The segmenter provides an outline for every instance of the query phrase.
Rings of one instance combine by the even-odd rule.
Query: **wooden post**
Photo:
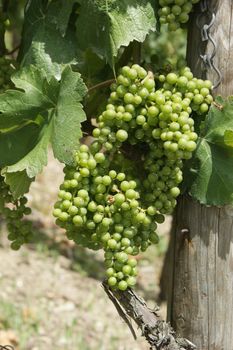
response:
[[[196,345],[198,350],[233,350],[233,209],[228,207],[221,208],[213,207],[206,207],[198,203],[187,196],[183,196],[179,202],[175,216],[175,228],[172,234],[172,252],[173,270],[172,283],[173,287],[170,292],[169,299],[168,318],[179,335],[189,339]],[[216,20],[211,32],[217,47],[215,62],[223,76],[222,84],[216,89],[215,93],[226,97],[233,94],[233,0],[209,0],[210,5],[216,14]],[[187,54],[189,65],[197,76],[201,76],[201,63],[199,57],[200,33],[195,24],[195,18],[193,18],[189,33],[188,54]],[[217,78],[214,72],[209,71],[206,76],[213,81]],[[208,54],[212,49],[210,42],[205,49]]]

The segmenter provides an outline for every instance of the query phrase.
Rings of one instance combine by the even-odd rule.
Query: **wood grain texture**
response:
[[[169,311],[168,316],[173,326],[180,335],[189,339],[196,344],[199,350],[233,350],[233,212],[232,208],[226,207],[222,208],[208,207],[201,205],[186,195],[180,199],[175,216],[176,223],[172,238],[172,249],[173,269],[171,278],[173,289],[169,296]],[[210,0],[210,4],[216,13],[216,21],[211,33],[217,45],[217,50],[215,58],[215,62],[221,71],[223,76],[222,84],[216,89],[215,94],[220,94],[226,97],[233,94],[233,0]],[[200,34],[195,25],[195,18],[193,18],[189,33],[189,42],[187,54],[189,64],[195,74],[200,77],[205,76],[201,70],[201,62],[198,56],[198,48],[200,44]],[[212,72],[207,72],[207,77],[214,82],[216,75]],[[212,44],[202,47],[207,52],[212,51]]]
[[[232,209],[226,208],[206,207],[193,200],[189,197],[184,196],[180,200],[176,215],[176,229],[173,236],[174,244],[173,288],[172,299],[170,310],[171,322],[178,334],[189,339],[197,345],[197,349],[204,350],[233,350],[233,287],[233,214]]]

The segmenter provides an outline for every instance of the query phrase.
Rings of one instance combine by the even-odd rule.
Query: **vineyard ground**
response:
[[[129,330],[121,320],[113,306],[106,296],[101,286],[101,280],[104,274],[104,268],[102,262],[102,256],[98,253],[91,253],[85,249],[75,248],[73,244],[66,240],[62,231],[55,226],[51,214],[52,204],[56,198],[57,189],[62,179],[61,166],[53,160],[50,153],[49,164],[43,173],[33,185],[29,197],[30,202],[34,210],[32,216],[37,237],[36,241],[29,246],[23,248],[18,252],[14,252],[9,249],[9,244],[6,239],[4,223],[1,224],[1,235],[0,258],[1,263],[0,276],[0,344],[13,344],[16,350],[44,350],[48,349],[59,350],[145,350],[149,347],[139,336],[137,344],[133,339]],[[164,255],[168,241],[168,236],[171,220],[169,217],[165,224],[161,225],[160,230],[162,234],[161,242],[158,247],[152,247],[140,258],[139,265],[138,293],[145,298],[150,307],[154,307],[154,301],[158,301],[159,289],[159,281]],[[161,313],[165,318],[166,306],[163,302],[161,306]]]

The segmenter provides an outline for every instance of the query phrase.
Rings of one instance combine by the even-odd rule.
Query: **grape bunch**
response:
[[[24,243],[28,243],[32,236],[31,229],[31,225],[32,225],[30,221],[22,220],[25,215],[29,215],[31,213],[31,209],[26,206],[27,198],[23,197],[17,200],[14,199],[10,191],[9,187],[4,181],[4,177],[0,175],[0,194],[1,192],[0,201],[0,216],[6,221],[8,232],[8,238],[11,242],[12,240],[11,247],[14,250],[18,250]]]
[[[159,0],[160,9],[159,10],[159,19],[161,24],[168,24],[168,28],[170,31],[174,31],[178,29],[183,24],[187,23],[189,19],[189,15],[192,10],[194,4],[198,3],[201,0]]]
[[[212,100],[210,90],[212,86],[210,82],[194,78],[189,68],[185,68],[179,73],[173,72],[155,77],[152,73],[137,65],[123,67],[115,82],[111,87],[111,91],[106,108],[97,119],[98,126],[93,131],[93,141],[90,146],[82,145],[76,153],[73,166],[64,167],[65,177],[60,189],[53,213],[57,224],[66,230],[67,237],[78,244],[95,250],[103,249],[105,253],[106,273],[109,285],[113,288],[124,290],[135,285],[137,272],[137,261],[134,257],[153,243],[158,243],[157,224],[164,222],[164,214],[171,214],[176,204],[176,199],[180,193],[179,185],[183,178],[182,173],[183,161],[191,157],[196,148],[197,135],[194,130],[194,122],[193,115],[205,115]]]
[[[10,81],[10,78],[13,72],[13,67],[12,65],[13,61],[2,56],[1,58],[0,56],[0,94],[11,87]]]

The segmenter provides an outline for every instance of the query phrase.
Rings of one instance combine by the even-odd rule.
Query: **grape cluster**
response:
[[[30,240],[32,235],[31,230],[31,221],[22,220],[25,215],[29,215],[31,213],[31,209],[28,207],[26,207],[27,199],[25,196],[17,200],[14,199],[11,193],[8,185],[4,182],[4,178],[0,175],[0,191],[1,195],[0,200],[0,217],[4,218],[7,224],[7,228],[9,233],[8,238],[11,242],[12,240],[11,247],[14,250],[18,250],[24,243],[28,243]]]
[[[170,73],[166,75],[158,75],[155,79],[152,73],[148,72],[138,65],[124,66],[112,87],[106,108],[97,120],[98,126],[93,131],[93,142],[88,146],[82,144],[75,156],[74,165],[64,167],[65,178],[58,195],[59,199],[55,206],[53,213],[59,226],[65,228],[69,239],[73,239],[76,243],[92,249],[103,249],[105,253],[106,272],[109,286],[123,290],[134,285],[137,272],[135,256],[141,251],[145,251],[150,244],[158,242],[158,237],[156,233],[157,224],[163,222],[165,214],[170,214],[176,205],[176,198],[180,194],[179,185],[182,180],[182,172],[183,160],[190,159],[196,147],[197,135],[194,130],[193,110],[198,114],[205,114],[209,108],[212,98],[210,94],[211,82],[194,79],[189,68],[185,68],[179,73]]]
[[[160,23],[163,24],[168,24],[168,28],[170,31],[174,31],[178,29],[183,24],[187,23],[189,19],[189,15],[192,10],[194,4],[198,3],[201,0],[159,0],[160,9],[159,10],[159,15]]]
[[[57,224],[66,229],[68,238],[73,239],[76,243],[92,249],[99,249],[101,248],[105,250],[105,260],[109,285],[113,286],[117,285],[120,290],[124,290],[129,286],[133,286],[136,282],[135,277],[137,273],[136,264],[136,260],[128,255],[133,256],[139,254],[139,249],[146,250],[150,242],[157,242],[158,239],[155,230],[157,226],[155,222],[158,214],[155,210],[148,211],[140,206],[140,194],[137,188],[141,186],[138,181],[133,180],[133,172],[126,174],[123,168],[128,168],[130,161],[125,160],[123,164],[124,159],[121,153],[116,154],[113,160],[108,154],[101,151],[101,143],[94,141],[90,147],[82,144],[75,158],[76,164],[75,168],[65,167],[65,178],[58,195],[60,200],[55,204],[54,215],[57,219]],[[133,164],[131,164],[131,170],[133,170]]]

